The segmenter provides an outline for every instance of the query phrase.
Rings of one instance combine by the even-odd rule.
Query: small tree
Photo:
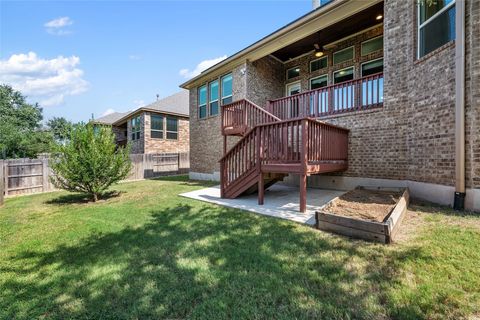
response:
[[[94,126],[90,124],[80,124],[73,127],[70,139],[62,143],[57,143],[55,149],[51,163],[51,167],[55,174],[51,179],[52,183],[58,188],[73,192],[81,192],[89,195],[95,203],[111,185],[127,177],[131,169],[131,162],[129,156],[129,147],[117,149],[114,139],[114,135],[111,128],[102,126]]]

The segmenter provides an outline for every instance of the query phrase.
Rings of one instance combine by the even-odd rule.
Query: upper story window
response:
[[[166,135],[167,139],[178,139],[178,118],[172,117],[167,117],[167,123],[166,127],[167,127]]]
[[[207,86],[205,85],[201,87],[200,87],[198,91],[198,101],[199,115],[198,113],[199,118],[205,118],[207,115]]]
[[[287,80],[290,79],[298,77],[300,74],[300,69],[297,65],[297,67],[294,67],[287,70]]]
[[[324,87],[327,86],[328,82],[328,75],[324,75],[310,79],[310,88],[311,90]]]
[[[335,84],[347,81],[353,80],[354,76],[354,68],[352,67],[350,67],[348,68],[334,72],[334,82]]]
[[[361,66],[361,76],[363,77],[383,72],[383,58],[363,63]]]
[[[219,82],[217,79],[209,84],[209,114],[210,116],[219,114],[218,113],[219,107]]]
[[[314,60],[310,62],[310,72],[313,72],[322,69],[326,68],[328,65],[328,60],[327,56]]]
[[[232,98],[232,81],[233,83],[232,74],[224,75],[221,79],[221,91],[222,105],[225,105],[231,103],[233,99]]]
[[[141,118],[142,117],[138,116],[131,119],[131,128],[132,132],[131,135],[131,139],[134,140],[140,139],[141,123]]]
[[[421,0],[418,5],[418,59],[447,43],[455,39],[455,0],[435,0],[432,4],[428,4]]]
[[[164,117],[160,115],[152,115],[151,118],[151,138],[156,138],[163,139],[164,123]]]
[[[375,38],[362,42],[361,47],[361,55],[364,56],[382,50],[384,42],[383,41],[383,36],[380,36]]]
[[[354,57],[354,48],[353,46],[338,51],[333,54],[333,62],[334,64],[338,64],[347,61],[352,60]]]

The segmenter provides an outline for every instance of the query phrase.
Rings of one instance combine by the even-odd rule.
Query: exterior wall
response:
[[[476,188],[479,193],[478,201],[480,206],[480,1],[471,0],[466,2],[466,91],[466,187]]]
[[[268,56],[258,60],[247,64],[247,90],[246,94],[248,99],[259,106],[265,108],[268,100],[275,99],[283,97],[285,89],[284,88],[285,75],[284,64],[269,56]]]
[[[300,82],[302,92],[310,90],[310,79],[327,74],[328,76],[328,83],[329,85],[333,84],[333,74],[335,71],[354,66],[354,77],[359,79],[361,72],[361,64],[365,62],[381,58],[383,57],[383,51],[378,51],[362,57],[361,54],[361,42],[383,35],[383,26],[378,26],[354,37],[345,40],[335,45],[333,49],[323,50],[328,59],[328,67],[321,69],[310,73],[310,62],[319,59],[312,54],[305,55],[296,59],[290,60],[284,64],[282,97],[286,95],[286,85],[295,82]],[[354,46],[355,52],[354,59],[335,65],[333,63],[333,53],[352,46]],[[300,76],[286,80],[286,70],[299,66],[300,70]]]
[[[112,126],[112,130],[115,136],[115,139],[116,143],[120,145],[127,140],[128,136],[126,136],[126,127]]]
[[[145,137],[144,133],[145,123],[145,113],[141,112],[143,113],[138,114],[138,113],[131,117],[127,119],[127,127],[128,143],[131,143],[131,153],[135,154],[139,154],[144,153],[145,147]],[[132,131],[131,120],[132,118],[137,116],[140,115],[141,122],[140,139],[132,140],[131,133],[132,135]]]
[[[144,141],[145,146],[144,153],[181,153],[189,151],[189,123],[188,118],[178,117],[178,139],[174,140],[166,139],[166,132],[164,132],[164,139],[154,138],[151,137],[151,113],[146,111],[145,116],[144,136],[145,142]]]
[[[219,169],[219,161],[223,154],[223,138],[220,131],[221,125],[220,114],[202,119],[198,118],[198,93],[197,88],[190,90],[190,171],[192,174],[192,178],[212,179],[217,180]],[[246,98],[246,64],[243,64],[232,70],[233,84],[232,91],[233,101]],[[234,137],[229,137],[228,142],[229,148],[238,140]],[[205,79],[207,83],[215,79]]]

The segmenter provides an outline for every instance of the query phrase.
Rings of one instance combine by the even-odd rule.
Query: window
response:
[[[164,117],[160,115],[152,115],[151,118],[151,138],[154,138],[163,139],[164,123]]]
[[[354,58],[354,47],[352,46],[353,47],[346,48],[342,50],[338,51],[333,54],[333,62],[334,64],[338,64],[346,61],[351,60]]]
[[[219,106],[219,82],[220,81],[216,80],[209,84],[209,115],[216,115],[218,114]]]
[[[327,67],[328,65],[328,61],[327,57],[324,57],[319,59],[311,61],[310,64],[310,72],[313,72]]]
[[[353,67],[352,67],[345,69],[334,72],[334,82],[335,84],[351,80],[353,80],[354,75],[354,71]]]
[[[363,64],[362,63],[361,69],[362,77],[378,73],[383,72],[383,59],[378,59],[376,60],[370,61]]]
[[[134,140],[140,139],[140,131],[141,121],[140,116],[138,116],[136,117],[131,119],[131,131],[132,129],[131,139]]]
[[[232,102],[232,74],[224,75],[221,79],[221,91],[222,105],[224,105],[228,104]]]
[[[324,75],[319,77],[313,78],[310,81],[310,88],[311,90],[327,86],[328,82],[328,75]]]
[[[429,53],[447,43],[455,39],[455,0],[438,0],[430,5],[423,3],[418,3],[418,56],[419,58]]]
[[[198,95],[199,97],[199,118],[205,118],[207,115],[207,86],[205,85],[201,87],[200,86]]]
[[[300,74],[300,69],[298,66],[287,70],[287,79],[291,79],[299,76]]]
[[[361,47],[361,55],[364,56],[383,49],[383,36],[381,36],[362,42]]]
[[[167,117],[167,128],[166,135],[167,139],[178,139],[178,119],[176,118],[171,117]]]

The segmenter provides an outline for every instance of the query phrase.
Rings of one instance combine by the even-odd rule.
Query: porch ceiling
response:
[[[314,50],[314,44],[318,43],[321,46],[323,46],[348,36],[357,32],[374,26],[383,21],[376,20],[376,18],[379,14],[383,15],[384,2],[381,2],[362,11],[340,22],[334,24],[328,27],[291,44],[272,53],[272,55],[284,62]]]

